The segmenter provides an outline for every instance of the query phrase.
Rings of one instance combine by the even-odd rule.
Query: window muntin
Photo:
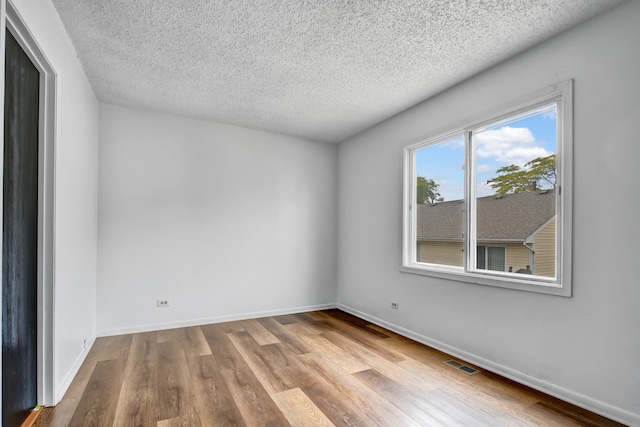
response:
[[[571,215],[571,127],[572,82],[568,81],[547,89],[491,117],[432,139],[405,148],[405,195],[403,247],[403,271],[475,283],[570,296],[571,227],[569,222]],[[418,196],[418,186],[431,187],[424,198],[424,188]],[[514,224],[520,221],[527,224],[526,229],[518,229]],[[514,180],[495,179],[509,174]],[[505,212],[516,218],[505,219]]]

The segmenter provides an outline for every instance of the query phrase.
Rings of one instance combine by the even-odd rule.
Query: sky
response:
[[[528,161],[556,153],[556,110],[554,105],[511,120],[496,123],[474,133],[475,137],[476,169],[476,190],[478,198],[496,193],[485,181],[498,175],[496,171],[501,167],[511,165],[524,166]],[[424,148],[416,152],[416,175],[434,180],[440,186],[438,191],[445,201],[462,199],[464,195],[464,138],[461,133],[460,137]]]

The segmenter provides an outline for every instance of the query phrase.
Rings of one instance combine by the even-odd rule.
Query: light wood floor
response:
[[[597,426],[615,426],[619,424],[487,372],[471,376],[441,363],[452,357],[337,310],[322,311],[98,339],[61,403],[56,408],[47,408],[40,420],[41,426],[311,426]]]

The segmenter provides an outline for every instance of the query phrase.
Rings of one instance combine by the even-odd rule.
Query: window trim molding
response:
[[[404,147],[403,158],[403,216],[401,272],[428,276],[460,282],[540,293],[568,297],[572,297],[572,229],[573,125],[573,80],[569,79],[558,83],[478,115],[476,119],[447,131]],[[473,148],[470,139],[470,132],[508,117],[521,114],[546,103],[557,103],[557,122],[556,167],[559,180],[556,203],[556,235],[558,239],[556,277],[548,279],[538,276],[534,280],[517,278],[512,275],[492,271],[491,275],[482,274],[459,267],[416,262],[416,216],[413,211],[415,198],[415,187],[414,180],[416,172],[414,154],[417,150],[456,138],[464,136],[465,142],[465,163],[469,157]],[[470,166],[465,168],[465,231],[468,237],[473,219],[468,217],[475,189],[472,184],[474,163],[470,162]],[[476,256],[469,249],[471,239],[465,238],[463,242],[466,259]]]

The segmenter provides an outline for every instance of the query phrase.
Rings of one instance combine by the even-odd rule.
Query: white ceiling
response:
[[[172,113],[328,142],[339,142],[514,54],[619,4],[622,0],[206,0],[53,0],[91,83],[100,101]]]

